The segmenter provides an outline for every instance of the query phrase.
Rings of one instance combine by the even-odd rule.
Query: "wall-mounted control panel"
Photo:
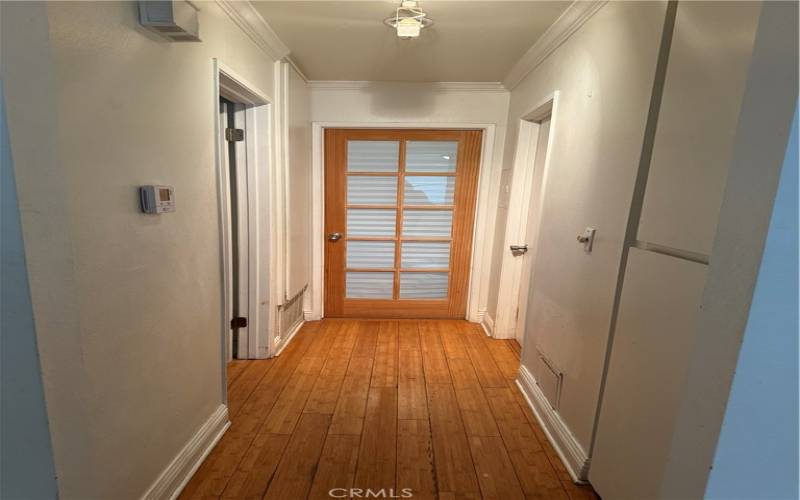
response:
[[[144,213],[153,214],[159,214],[167,212],[175,212],[176,208],[174,188],[170,186],[156,185],[146,185],[139,188],[141,208]]]

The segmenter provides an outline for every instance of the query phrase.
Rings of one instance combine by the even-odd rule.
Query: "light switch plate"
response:
[[[593,243],[595,236],[596,230],[592,227],[587,227],[579,238],[578,241],[584,245],[584,251],[588,253],[592,251]]]

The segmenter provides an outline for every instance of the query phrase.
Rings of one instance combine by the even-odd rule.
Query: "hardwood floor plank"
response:
[[[244,370],[251,365],[245,360],[233,359],[227,363],[226,370],[226,375],[228,387],[233,387],[237,379],[244,371]]]
[[[373,358],[355,357],[351,358],[341,391],[333,416],[330,432],[332,434],[353,434],[358,435],[362,434],[363,423],[366,407],[373,364]]]
[[[356,475],[354,483],[355,488],[375,490],[394,490],[396,477],[397,438],[397,389],[393,387],[371,387],[369,393],[364,428],[362,435]]]
[[[315,474],[311,490],[308,499],[331,499],[331,490],[336,489],[349,490],[353,486],[358,458],[360,442],[360,435],[334,435],[328,434],[320,459],[319,465]]]
[[[537,440],[542,447],[551,465],[555,471],[560,481],[571,481],[571,477],[566,468],[544,433],[538,421],[521,392],[514,382],[509,381],[509,386],[520,408],[533,429],[536,436]]]
[[[410,489],[413,498],[417,500],[432,500],[436,498],[436,484],[433,460],[433,451],[432,447],[429,420],[425,419],[398,419],[397,444],[397,493],[402,495],[405,488]]]
[[[398,402],[398,419],[428,419],[427,397],[421,352],[416,349],[401,349],[399,353]]]
[[[438,330],[447,359],[455,359],[459,358],[466,359],[468,358],[466,347],[464,340],[464,336],[461,330],[462,326],[462,321],[448,321],[435,322],[435,326]]]
[[[468,323],[464,328],[467,347],[467,351],[475,369],[481,384],[484,387],[505,387],[507,383],[506,379],[500,371],[495,362],[484,341],[485,335],[476,331]]]
[[[227,366],[229,395],[233,408],[231,426],[180,494],[181,499],[329,498],[331,488],[394,492],[398,496],[408,487],[417,499],[525,498],[541,500],[599,500],[591,487],[574,484],[511,376],[518,366],[513,342],[489,339],[473,325],[461,320],[394,320],[376,321],[337,319],[305,324],[279,357],[268,360],[238,360]]]
[[[446,384],[451,383],[450,375],[446,357],[440,338],[438,329],[434,327],[431,322],[419,322],[418,325],[425,378],[427,384]]]
[[[489,500],[524,499],[525,497],[521,488],[512,464],[509,458],[501,438],[497,437],[471,436],[469,440],[482,495],[484,499]]]
[[[399,359],[398,374],[399,379],[413,379],[424,380],[424,372],[421,351],[418,349],[400,349],[398,356]]]
[[[427,388],[435,469],[440,494],[465,495],[479,495],[479,489],[468,442],[458,406],[453,386],[449,384],[428,384]]]
[[[273,476],[290,437],[289,435],[268,433],[257,436],[245,456],[230,479],[222,495],[226,499],[260,499],[264,494]]]
[[[516,357],[519,363],[521,356],[522,347],[519,342],[515,339],[508,339],[505,341]]]
[[[308,495],[327,434],[331,419],[329,415],[312,413],[302,414],[297,425],[297,429],[291,437],[264,498],[277,500],[296,499],[304,498]]]
[[[425,380],[421,378],[415,379],[401,378],[398,383],[398,419],[428,419],[428,414],[427,396]]]
[[[398,342],[400,350],[407,349],[412,349],[417,350],[421,349],[419,337],[418,325],[416,321],[400,321],[398,324]]]
[[[244,457],[259,430],[282,390],[296,369],[300,358],[316,338],[313,331],[304,327],[280,357],[271,359],[271,369],[263,376],[242,406],[241,410],[230,416],[232,423],[229,429],[195,473],[181,494],[181,498],[197,498],[220,497],[239,464]],[[255,365],[260,365],[259,360],[247,362]]]
[[[510,388],[502,389],[491,388],[485,390],[489,405],[494,415],[510,458],[527,498],[543,499],[548,498],[566,498],[559,477],[548,459],[543,447],[536,436],[536,432],[519,406]]]
[[[338,400],[349,362],[349,359],[341,356],[331,356],[325,362],[325,364],[315,384],[303,410],[304,413],[322,413],[332,415],[334,411]]]
[[[274,359],[264,359],[262,360],[253,360],[238,378],[236,384],[232,386],[228,394],[228,401],[229,417],[233,417],[237,415],[258,384],[275,361]]]
[[[341,328],[345,325],[335,322],[324,322],[319,326],[314,334],[316,338],[314,342],[304,354],[305,357],[320,357],[325,358],[327,357],[333,343],[337,337]]]
[[[286,385],[266,419],[261,432],[280,434],[291,434],[303,410],[309,395],[319,375],[325,360],[319,357],[304,357],[300,362],[291,379]]]
[[[454,359],[449,359],[448,364],[453,384],[456,389],[480,386],[480,383],[475,369],[470,358],[456,358]]]
[[[382,321],[379,327],[375,358],[375,363],[372,375],[371,387],[396,387],[398,378],[398,322],[394,321]]]
[[[466,432],[468,436],[500,437],[500,433],[482,390],[479,386],[460,389],[455,389],[456,397]]]
[[[515,380],[518,374],[520,361],[518,357],[511,349],[506,341],[502,340],[497,340],[486,337],[484,341],[496,364],[500,371],[506,379]]]
[[[359,321],[358,324],[357,336],[352,354],[353,357],[365,357],[374,358],[377,345],[378,332],[380,324],[380,321]]]

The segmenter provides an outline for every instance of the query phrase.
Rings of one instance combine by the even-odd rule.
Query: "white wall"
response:
[[[506,136],[506,124],[508,113],[509,93],[505,90],[479,86],[473,89],[443,88],[437,84],[391,83],[366,84],[360,82],[328,84],[311,82],[311,110],[313,122],[370,124],[391,123],[398,124],[409,123],[434,124],[445,127],[448,123],[469,124],[495,124],[494,148],[491,157],[485,159],[484,164],[493,171],[497,170],[503,159],[503,146]],[[491,226],[496,217],[500,178],[495,175],[487,185],[481,185],[478,197],[479,207],[485,197],[486,212],[484,222]],[[477,296],[477,309],[480,317],[486,309],[489,298],[488,280],[484,279]],[[488,262],[492,260],[492,255],[483,255],[477,247],[473,258]],[[474,272],[470,278],[477,279]],[[475,241],[479,248],[482,242]]]
[[[2,235],[0,239],[0,312],[0,421],[2,425],[0,432],[0,476],[0,498],[56,498],[57,492],[53,455],[37,347],[34,320],[27,275],[12,161],[3,102],[0,94],[0,203],[0,231]]]
[[[705,496],[710,499],[749,498],[767,498],[782,499],[797,498],[798,491],[798,300],[798,116],[795,112],[760,269],[742,346]]]
[[[214,154],[214,57],[269,95],[274,94],[273,62],[212,2],[199,3],[201,43],[170,43],[139,27],[136,2],[70,3],[2,3],[2,43],[5,83],[11,142],[46,399],[47,400],[60,498],[138,498],[222,402],[220,330],[222,307],[217,194]],[[137,185],[161,182],[176,187],[177,212],[160,216],[146,216],[138,212]]]
[[[311,166],[311,119],[310,92],[305,81],[294,68],[286,63],[289,81],[287,86],[288,98],[288,118],[287,122],[288,134],[288,201],[287,224],[288,235],[287,266],[287,297],[291,298],[310,282],[311,252]]]
[[[614,327],[589,476],[598,493],[605,498],[663,498],[664,472],[669,462],[681,460],[672,453],[672,438],[687,383],[690,360],[700,332],[696,323],[701,306],[722,197],[725,188],[761,6],[760,2],[679,2],[676,9],[668,52],[665,46],[665,69],[662,93],[654,96],[660,107],[649,116],[656,125],[652,139],[652,155],[641,163],[640,180],[645,190],[631,203],[632,247],[624,265],[624,278]]]
[[[558,108],[551,130],[552,156],[544,191],[543,209],[536,262],[534,266],[528,323],[535,327],[526,333],[522,364],[534,373],[537,346],[565,374],[558,413],[585,452],[589,451],[602,374],[621,253],[641,149],[665,13],[664,2],[610,2],[603,7],[512,91],[503,165],[512,168],[519,120],[556,90],[560,92]],[[592,254],[586,254],[576,238],[588,225],[598,229]],[[500,257],[505,217],[498,218],[494,256]],[[489,294],[496,297],[497,283]]]

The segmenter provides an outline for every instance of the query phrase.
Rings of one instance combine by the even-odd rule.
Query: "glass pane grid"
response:
[[[448,294],[448,272],[400,272],[400,299],[446,299]]]
[[[455,193],[457,141],[406,141],[405,146],[405,165],[399,164],[401,141],[348,141],[346,264],[346,297],[352,299],[387,300],[446,300],[448,296],[452,225]],[[358,238],[385,238],[385,241],[366,241]],[[398,184],[402,187],[402,202],[399,198]],[[386,205],[385,209],[376,206]]]
[[[380,141],[358,140],[352,140],[347,142],[347,171],[352,172],[397,172],[399,161],[399,141]]]
[[[404,179],[404,205],[452,205],[454,202],[455,186],[455,177],[443,176],[413,176],[407,175]]]
[[[347,205],[382,205],[397,206],[397,177],[393,176],[360,176],[356,175],[347,177]]]
[[[410,172],[455,172],[457,161],[458,141],[408,141],[406,144],[406,160],[405,171]]]

